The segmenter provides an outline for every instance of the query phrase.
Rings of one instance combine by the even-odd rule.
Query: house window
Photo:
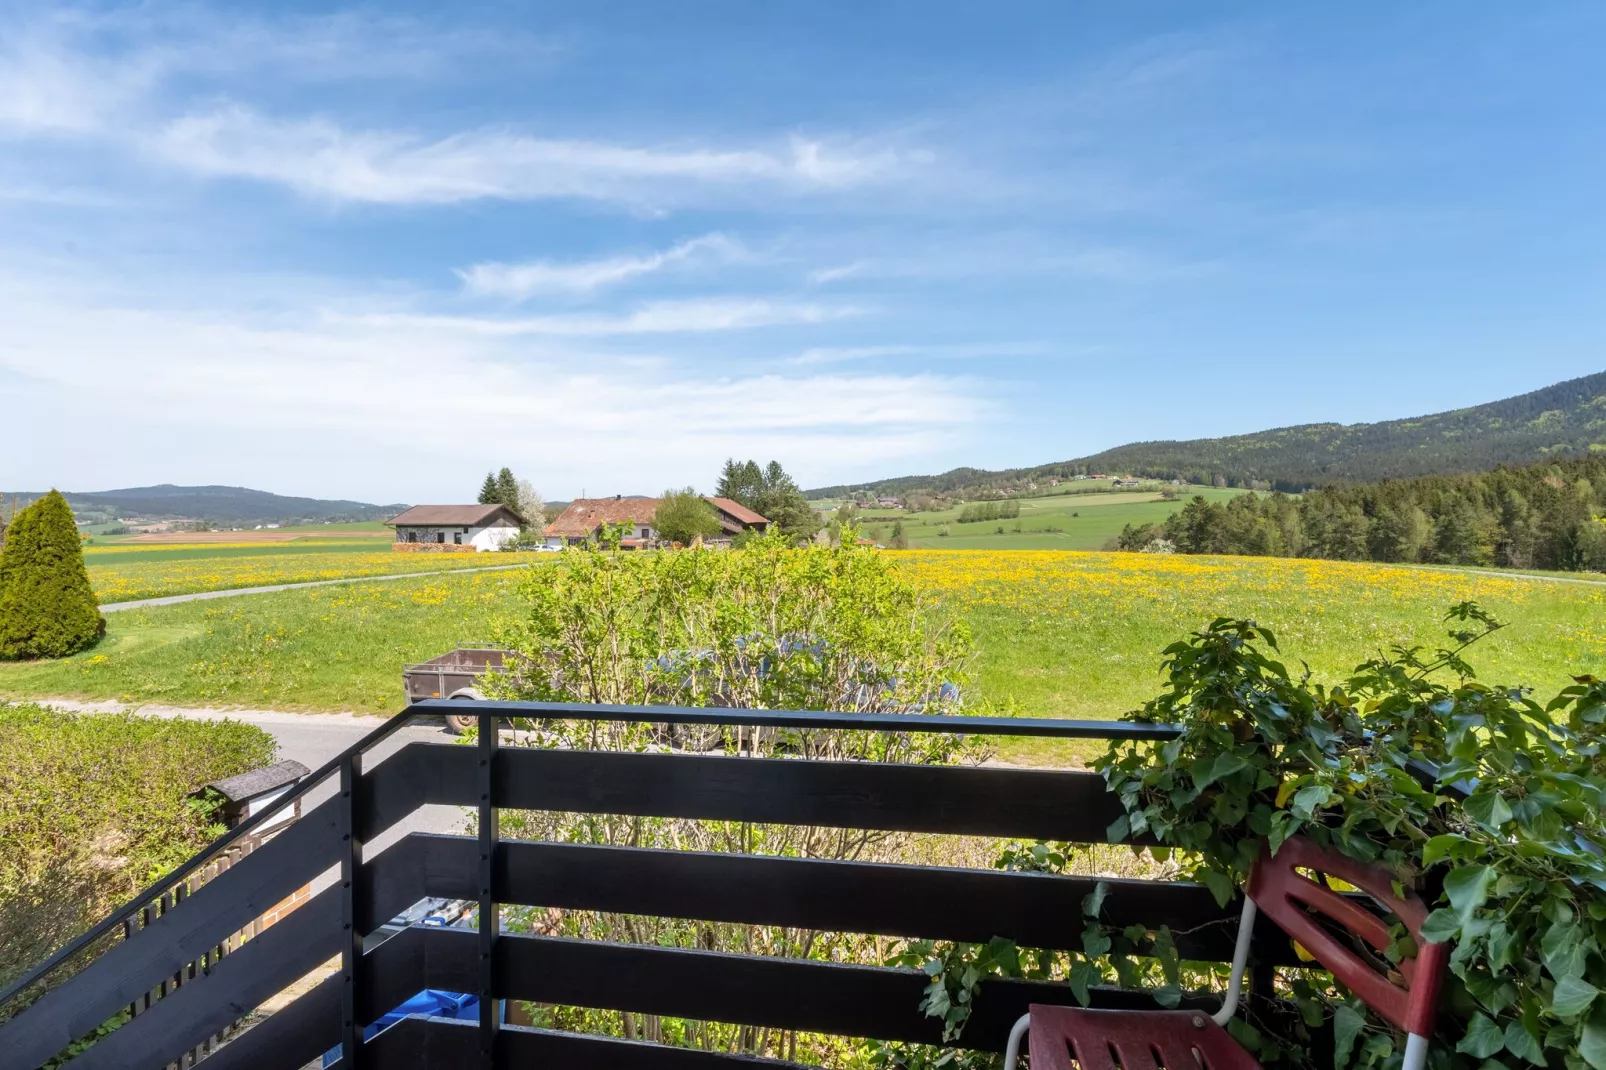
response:
[[[462,532],[454,532],[454,544],[458,545],[462,544]]]
[[[406,541],[409,543],[415,543],[417,540],[417,532],[413,530],[408,530],[406,533]]]
[[[437,543],[444,544],[445,540],[445,533],[442,531],[436,533],[436,539]]]

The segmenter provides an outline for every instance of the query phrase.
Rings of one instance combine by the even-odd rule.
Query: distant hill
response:
[[[811,498],[835,497],[858,491],[900,496],[918,491],[957,494],[990,492],[1030,482],[1094,472],[1171,479],[1207,484],[1221,480],[1232,486],[1269,485],[1277,490],[1298,491],[1321,485],[1490,470],[1500,464],[1519,464],[1606,450],[1606,371],[1503,400],[1428,416],[1365,424],[1307,424],[1223,438],[1132,443],[1083,458],[1026,468],[996,471],[962,467],[939,475],[898,477],[862,484],[819,488],[806,493]]]
[[[182,518],[207,521],[220,526],[301,521],[342,522],[387,519],[408,507],[402,504],[380,505],[353,501],[290,497],[239,487],[213,486],[181,486],[165,485],[93,492],[62,491],[80,521],[89,521],[136,517],[154,520]],[[39,497],[44,491],[4,493],[8,500],[14,496],[27,500]]]

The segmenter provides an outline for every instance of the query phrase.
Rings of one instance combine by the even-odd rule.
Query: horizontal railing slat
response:
[[[1080,949],[1085,922],[1081,902],[1103,879],[873,863],[825,861],[618,847],[501,841],[495,875],[496,900],[509,904],[980,943],[1001,935],[1029,948]],[[1233,951],[1238,909],[1222,909],[1203,886],[1181,882],[1110,879],[1101,920],[1115,926],[1171,927],[1184,958],[1228,962]],[[393,917],[422,897],[470,898],[477,894],[474,873],[478,844],[468,837],[412,833],[370,865],[375,919]]]
[[[495,997],[860,1037],[941,1044],[941,1024],[917,1008],[929,979],[919,971],[506,934],[498,942]],[[1033,1003],[1075,1003],[1068,987],[1056,984],[994,980],[979,987],[973,1014],[958,1047],[1002,1051],[1011,1024]],[[478,935],[469,930],[413,928],[427,946],[425,979],[430,987],[450,988],[450,980],[474,975]],[[1147,993],[1101,988],[1094,991],[1094,1006],[1153,1009],[1156,1005]]]
[[[496,804],[502,808],[707,819],[935,833],[1032,838],[1079,842],[1107,842],[1107,828],[1124,810],[1100,777],[1092,773],[977,767],[926,766],[883,763],[505,748],[497,753]],[[407,762],[388,761],[370,773],[374,825],[389,825],[404,816],[399,800],[413,798],[402,779],[413,776],[414,761],[434,770],[423,786],[424,802],[469,805],[475,802],[473,753],[465,748],[434,744],[410,744]]]
[[[333,802],[320,805],[128,938],[107,950],[91,965],[53,989],[5,1024],[3,1056],[21,1067],[35,1067],[96,1027],[281,901],[330,864],[340,835]]]
[[[559,1032],[506,1025],[499,1032],[496,1045],[497,1063],[508,1066],[560,1067],[564,1070],[802,1070],[799,1064],[744,1055],[667,1046],[645,1042]],[[376,1063],[387,1070],[421,1070],[474,1065],[479,1054],[477,1023],[443,1018],[409,1017],[373,1039],[369,1046]]]
[[[341,928],[339,889],[329,888],[308,901],[216,963],[208,972],[195,976],[119,1028],[105,1040],[85,1051],[67,1064],[75,1070],[122,1070],[129,1067],[158,1067],[174,1061],[208,1037],[218,1033],[247,1012],[309,972],[338,951]]]

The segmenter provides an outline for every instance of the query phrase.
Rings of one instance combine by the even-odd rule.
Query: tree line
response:
[[[1011,500],[985,502],[964,506],[956,520],[959,524],[1019,518],[1020,513],[1020,504],[1018,500]]]
[[[1572,571],[1606,571],[1606,456],[1593,455],[1554,463],[1499,468],[1480,474],[1424,477],[1318,489],[1299,496],[1247,493],[1220,504],[1197,497],[1162,524],[1127,525],[1115,542],[1118,549],[1390,562],[1476,565]]]

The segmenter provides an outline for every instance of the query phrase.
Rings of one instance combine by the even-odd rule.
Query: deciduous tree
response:
[[[694,488],[688,487],[682,489],[665,491],[658,504],[653,525],[661,538],[688,545],[699,538],[711,538],[723,531],[718,516],[710,504],[697,494]]]

